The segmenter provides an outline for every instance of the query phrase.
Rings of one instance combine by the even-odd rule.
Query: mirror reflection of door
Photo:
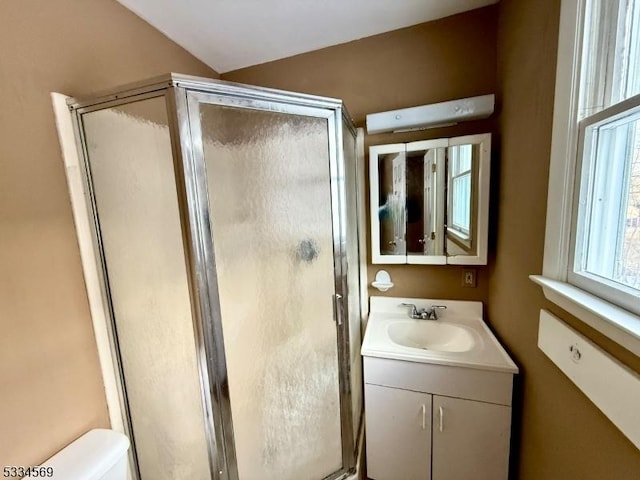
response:
[[[378,213],[380,228],[380,249],[382,254],[395,255],[405,255],[407,250],[405,237],[406,225],[406,165],[404,152],[379,155],[378,162],[379,197]]]
[[[447,228],[447,238],[446,247],[448,255],[472,255],[475,249],[474,234],[475,227],[474,222],[475,204],[474,199],[477,165],[478,145],[466,144],[449,147],[448,152]]]
[[[406,170],[407,176],[406,180],[407,192],[406,208],[407,220],[407,255],[421,255],[424,253],[426,240],[430,235],[430,221],[429,202],[423,182],[423,177],[428,174],[424,170],[430,170],[430,166],[425,165],[424,156],[424,152],[408,152],[406,160]]]
[[[406,162],[407,166],[407,206],[407,255],[444,255],[444,203],[443,199],[444,177],[444,166],[445,148],[434,148],[407,152]]]
[[[406,253],[406,164],[405,155],[402,154],[393,159],[393,183],[394,201],[393,205],[394,213],[394,245],[396,253]]]

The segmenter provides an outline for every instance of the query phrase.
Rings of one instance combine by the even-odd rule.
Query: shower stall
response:
[[[89,98],[70,100],[100,280],[125,427],[132,442],[132,471],[139,480],[313,480],[345,478],[353,472],[362,410],[360,346],[361,305],[357,189],[357,133],[341,101],[332,99],[172,74]]]

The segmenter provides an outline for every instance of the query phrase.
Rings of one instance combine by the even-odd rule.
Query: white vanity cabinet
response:
[[[369,478],[377,480],[391,480],[395,479],[412,480],[427,480],[431,478],[431,443],[432,395],[370,384],[365,384],[367,469]]]
[[[464,479],[485,480],[508,479],[509,444],[511,419],[511,407],[470,400],[433,395],[433,436],[432,459],[432,479],[437,480],[460,480]]]
[[[508,479],[509,447],[511,423],[511,396],[513,375],[509,373],[453,366],[426,364],[388,359],[364,357],[367,466],[368,477],[373,480],[504,480]]]

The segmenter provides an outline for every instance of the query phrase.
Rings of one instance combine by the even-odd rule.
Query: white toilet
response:
[[[127,452],[130,444],[126,436],[113,430],[101,429],[96,429],[88,432],[69,445],[45,462],[40,466],[53,468],[53,477],[44,477],[56,480],[127,480],[128,463],[127,458]],[[36,478],[34,475],[24,478]]]

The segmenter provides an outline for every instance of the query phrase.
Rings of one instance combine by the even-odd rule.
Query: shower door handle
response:
[[[342,295],[336,293],[336,294],[333,295],[333,306],[334,320],[339,326],[342,325],[342,308],[341,310],[342,302]]]

